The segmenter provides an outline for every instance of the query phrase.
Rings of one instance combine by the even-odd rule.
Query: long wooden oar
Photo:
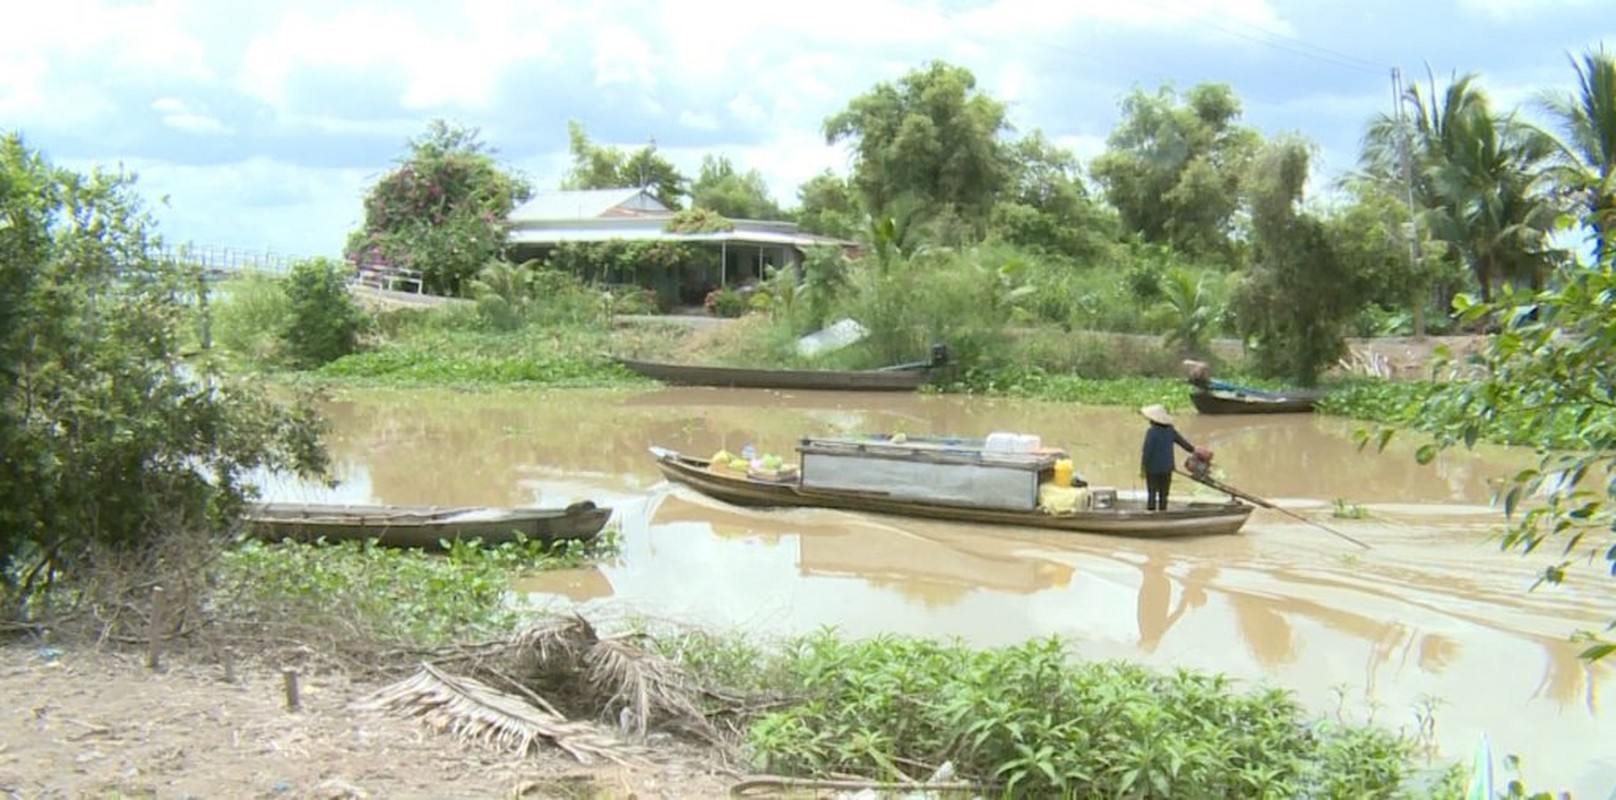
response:
[[[1281,507],[1265,499],[1240,490],[1216,480],[1204,474],[1199,475],[1179,469],[1180,474],[1214,489],[1265,508],[1278,511],[1299,521],[1312,525],[1365,549],[1372,549],[1371,545],[1323,524],[1297,514]]]

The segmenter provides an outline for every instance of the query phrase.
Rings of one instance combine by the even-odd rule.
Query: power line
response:
[[[1293,35],[1280,32],[1248,22],[1233,21],[1229,24],[1209,18],[1202,9],[1191,4],[1174,2],[1178,11],[1204,26],[1232,36],[1296,55],[1345,68],[1368,72],[1384,73],[1390,66],[1367,59],[1307,42]],[[1171,12],[1176,10],[1153,0],[1139,0],[1162,10]],[[1256,32],[1256,35],[1245,33],[1230,26],[1237,24]]]

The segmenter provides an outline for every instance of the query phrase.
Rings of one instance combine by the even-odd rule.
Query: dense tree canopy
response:
[[[740,172],[726,156],[706,155],[703,160],[698,177],[691,186],[691,203],[693,207],[705,208],[731,219],[779,219],[782,215],[781,209],[770,196],[767,185],[761,173],[754,169]]]
[[[798,190],[799,206],[796,213],[800,228],[807,232],[848,239],[854,239],[867,232],[868,224],[857,193],[846,179],[826,170],[803,183]]]
[[[1080,162],[1071,152],[1052,143],[1038,130],[1011,144],[1009,152],[1010,177],[1006,190],[992,210],[992,232],[1001,239],[1051,255],[1063,256],[1082,262],[1093,261],[1117,235],[1116,217],[1091,198],[1082,180]]]
[[[1192,257],[1227,254],[1233,219],[1240,197],[1240,180],[1261,139],[1254,130],[1238,123],[1242,106],[1230,87],[1220,84],[1199,84],[1180,97],[1171,87],[1162,87],[1153,95],[1137,89],[1122,101],[1122,118],[1107,139],[1108,149],[1091,163],[1091,173],[1104,186],[1107,199],[1120,215],[1124,233],[1138,233],[1145,241],[1169,243]]]
[[[851,142],[854,154],[851,182],[861,195],[866,209],[876,216],[913,215],[917,220],[949,215],[980,228],[1010,176],[1009,161],[998,134],[1007,127],[1004,104],[977,89],[975,77],[968,69],[933,61],[892,83],[884,81],[851,101],[846,108],[826,120],[824,129],[828,143]]]
[[[583,125],[575,121],[568,121],[569,147],[574,163],[561,184],[561,189],[605,189],[631,187],[648,187],[652,195],[669,208],[680,209],[687,194],[689,181],[675,166],[657,153],[653,142],[628,154],[616,147],[596,145],[591,142]]]
[[[1300,209],[1308,173],[1311,145],[1297,138],[1280,138],[1265,144],[1252,161],[1246,183],[1254,245],[1253,260],[1232,301],[1239,329],[1254,346],[1255,363],[1260,372],[1312,386],[1324,369],[1344,354],[1345,323],[1358,312],[1371,289],[1367,277],[1348,270],[1353,265],[1341,257],[1326,223]]]
[[[370,188],[365,200],[365,216],[362,228],[351,236],[347,247],[350,260],[366,263],[378,261],[420,270],[428,292],[457,295],[463,293],[468,280],[503,250],[507,219],[514,206],[531,195],[527,182],[498,166],[476,130],[451,125],[440,120],[432,122],[425,134],[409,142],[409,154]]]

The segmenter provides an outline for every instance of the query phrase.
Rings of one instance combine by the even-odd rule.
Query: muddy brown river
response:
[[[585,498],[613,507],[622,555],[596,568],[524,578],[516,587],[523,599],[545,609],[577,609],[596,619],[664,620],[778,638],[830,626],[855,637],[888,633],[957,638],[984,647],[1059,634],[1083,657],[1222,671],[1249,681],[1284,686],[1318,712],[1418,732],[1422,713],[1435,714],[1431,744],[1440,759],[1465,759],[1485,732],[1496,756],[1521,755],[1528,786],[1602,799],[1616,790],[1615,664],[1581,663],[1570,635],[1616,618],[1616,583],[1596,565],[1578,570],[1567,585],[1530,590],[1544,559],[1499,552],[1494,536],[1502,517],[1489,503],[1491,480],[1534,462],[1530,452],[1500,448],[1446,453],[1428,467],[1414,462],[1415,438],[1401,435],[1386,452],[1360,451],[1352,439],[1360,423],[1312,414],[1241,418],[1179,414],[1179,428],[1195,444],[1211,447],[1229,483],[1373,546],[1367,551],[1280,512],[1258,509],[1240,535],[1186,540],[1139,540],[804,509],[776,511],[738,509],[663,482],[646,448],[654,444],[703,455],[725,448],[787,455],[804,435],[869,432],[982,436],[994,431],[1029,432],[1068,450],[1090,484],[1143,493],[1137,465],[1143,420],[1127,409],[942,396],[667,388],[637,392],[583,390],[478,394],[422,391],[346,393],[327,403],[339,487],[333,490],[280,481],[265,487],[271,499],[454,505],[562,505]],[[1173,496],[1187,497],[1193,486],[1180,477]]]

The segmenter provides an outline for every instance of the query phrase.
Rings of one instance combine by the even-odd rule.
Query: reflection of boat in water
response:
[[[849,526],[844,519],[820,518],[825,512],[804,509],[784,515],[761,515],[741,512],[712,501],[691,500],[667,493],[656,508],[653,518],[660,523],[692,522],[709,524],[718,535],[775,536],[794,533],[798,544],[798,567],[804,575],[851,576],[874,580],[936,584],[1028,594],[1069,583],[1076,568],[1066,564],[1012,552],[1012,544],[1001,538],[972,533],[920,532],[878,522]],[[1012,543],[1019,550],[1022,543]]]
[[[748,368],[685,364],[617,358],[616,362],[637,374],[675,385],[773,389],[861,391],[913,391],[932,378],[924,361],[915,368],[892,368],[880,370],[837,370]]]
[[[1232,534],[1242,528],[1253,507],[1240,503],[1175,502],[1167,511],[1146,511],[1142,501],[1107,495],[1103,503],[1051,513],[1036,506],[1040,487],[1056,458],[916,444],[893,444],[889,441],[805,439],[799,449],[804,452],[803,468],[786,479],[773,480],[727,469],[714,469],[711,462],[653,446],[658,467],[668,479],[734,505],[761,507],[816,507],[998,525],[1011,525],[1110,535],[1161,536]],[[991,504],[980,499],[990,493],[996,500]],[[815,482],[820,474],[827,476],[824,483]]]
[[[585,500],[562,509],[520,508],[450,508],[430,506],[360,505],[285,503],[267,503],[255,507],[243,515],[253,536],[266,540],[329,541],[374,541],[385,546],[437,549],[443,541],[479,539],[490,545],[522,539],[551,542],[593,539],[611,516],[611,510]]]
[[[849,575],[869,579],[919,582],[1027,594],[1068,584],[1076,570],[1071,566],[1037,558],[980,553],[921,535],[895,531],[888,535],[862,535],[853,532],[833,533],[804,533],[799,537],[800,569],[806,575]]]

